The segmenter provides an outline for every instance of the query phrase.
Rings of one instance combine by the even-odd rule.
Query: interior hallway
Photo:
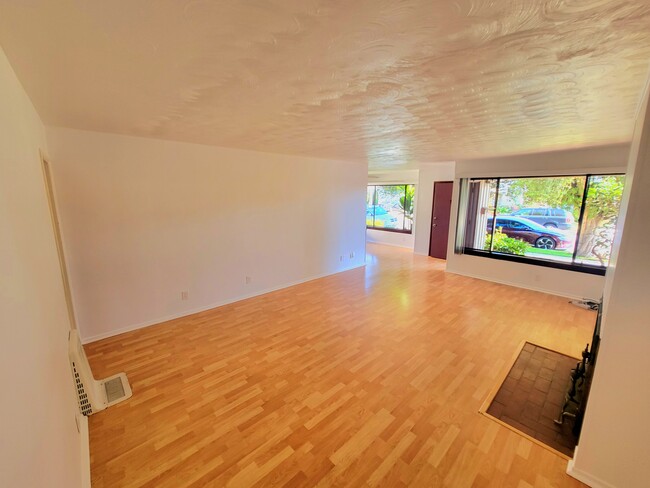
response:
[[[577,357],[591,337],[596,314],[570,305],[564,298],[446,273],[442,262],[401,249],[368,244],[367,266],[87,345],[86,350],[96,378],[125,370],[133,389],[133,398],[90,417],[92,486],[262,486],[436,486],[471,487],[584,486],[565,474],[566,460],[480,415],[477,411],[524,339]]]

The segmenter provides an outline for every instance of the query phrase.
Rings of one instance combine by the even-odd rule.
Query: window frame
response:
[[[497,206],[499,195],[500,183],[502,179],[560,178],[575,177],[584,177],[585,179],[576,234],[575,245],[571,263],[543,259],[496,252],[492,250],[492,238],[489,250],[479,250],[461,245],[462,254],[489,258],[497,260],[514,262],[544,267],[578,272],[595,275],[605,276],[608,266],[599,266],[579,264],[575,262],[577,255],[590,182],[591,177],[598,176],[627,176],[623,172],[607,173],[562,174],[558,175],[505,176],[485,177],[467,177],[468,182],[484,180],[496,180],[495,204],[492,216],[492,223],[491,236],[495,230]],[[458,209],[464,208],[459,200]],[[463,199],[463,195],[459,195],[459,199]],[[460,239],[457,232],[456,240]]]
[[[406,196],[407,187],[412,186],[415,194],[416,185],[412,183],[399,183],[395,184],[385,183],[380,184],[368,184],[366,188],[374,187],[374,195],[372,201],[375,202],[377,201],[377,187],[404,187],[404,196]],[[397,229],[382,227],[378,227],[374,226],[375,216],[373,212],[373,225],[369,226],[366,222],[366,230],[372,230],[383,231],[397,233],[410,235],[413,234],[414,220],[412,221],[410,229]],[[404,225],[406,222],[406,215],[404,211]],[[415,206],[415,196],[412,203]],[[376,203],[372,203],[373,207],[377,205]]]

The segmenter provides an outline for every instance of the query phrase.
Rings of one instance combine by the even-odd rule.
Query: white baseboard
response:
[[[575,468],[575,459],[578,453],[579,446],[576,446],[574,453],[574,459],[571,459],[568,463],[566,473],[570,476],[587,485],[592,488],[617,488],[612,485],[600,479],[582,471]]]
[[[552,290],[540,287],[531,286],[505,280],[495,279],[493,278],[465,272],[454,271],[447,269],[445,270],[450,273],[496,283],[530,290],[567,298],[577,300],[590,299],[594,301],[600,301],[600,298],[587,297],[561,293],[556,290]]]
[[[352,265],[336,271],[312,276],[291,282],[286,283],[233,298],[221,301],[196,308],[165,316],[139,323],[130,325],[92,336],[80,338],[83,344],[88,344],[96,341],[139,329],[187,316],[258,296],[262,295],[307,282],[366,266],[363,262],[362,264]]]

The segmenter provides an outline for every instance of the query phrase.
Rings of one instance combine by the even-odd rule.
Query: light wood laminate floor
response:
[[[367,266],[90,344],[85,347],[96,378],[125,370],[133,387],[132,399],[90,417],[92,486],[96,487],[311,486],[456,487],[565,487],[584,486],[565,474],[567,461],[478,413],[480,407],[524,339],[577,357],[590,339],[596,315],[568,304],[563,298],[446,273],[443,262],[387,246],[369,245]]]

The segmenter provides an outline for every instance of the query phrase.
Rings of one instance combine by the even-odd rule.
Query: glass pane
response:
[[[399,230],[403,230],[405,218],[404,213],[401,206],[400,199],[404,197],[405,187],[403,184],[398,186],[377,186],[376,199],[376,203],[373,207],[374,213],[374,226],[378,228],[382,228]]]
[[[624,185],[624,176],[590,176],[588,190],[575,263],[586,265],[604,267],[608,266]]]
[[[405,190],[405,196],[400,198],[400,206],[404,211],[405,216],[404,225],[404,230],[408,231],[412,231],[413,221],[413,216],[415,196],[415,185],[406,185]]]
[[[412,232],[415,189],[415,185],[371,185],[367,188],[366,211],[366,226],[381,229],[389,229],[410,232]]]
[[[482,179],[480,180],[471,180],[469,188],[466,219],[465,238],[465,247],[478,250],[489,250],[491,245],[492,233],[492,223],[494,212],[494,206],[496,195],[497,179]]]
[[[368,186],[367,191],[367,200],[366,221],[366,225],[370,227],[374,226],[374,218],[375,190],[375,186]]]
[[[497,219],[493,238],[492,251],[566,263],[571,264],[577,233],[578,221],[586,177],[582,176],[564,177],[506,178],[500,179],[497,207]]]

